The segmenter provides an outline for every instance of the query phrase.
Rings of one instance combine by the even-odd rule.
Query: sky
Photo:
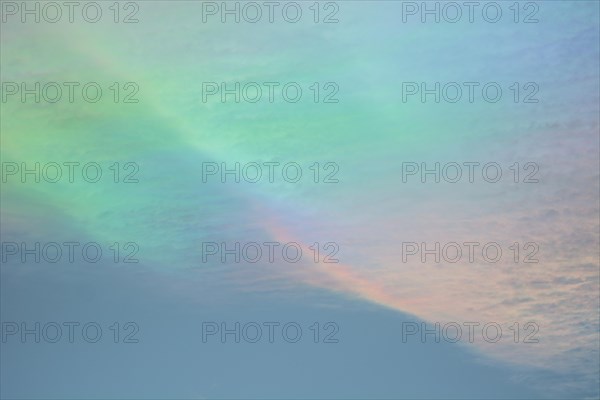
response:
[[[271,11],[263,2],[148,1],[95,3],[74,11],[37,2],[39,20],[23,11],[24,3],[3,1],[0,35],[0,154],[2,166],[0,228],[0,397],[13,399],[84,398],[156,399],[179,398],[511,398],[515,399],[596,398],[600,395],[600,203],[600,9],[597,1],[480,2],[472,11],[462,3],[381,1],[282,2]],[[456,325],[463,329],[461,339],[453,343]],[[65,243],[75,242],[72,261]],[[297,341],[291,340],[298,325],[303,331]],[[468,339],[468,324],[475,326],[473,340]],[[467,243],[477,243],[471,259]],[[503,336],[491,341],[498,326]],[[277,244],[270,259],[268,243]],[[252,342],[257,325],[262,335]]]

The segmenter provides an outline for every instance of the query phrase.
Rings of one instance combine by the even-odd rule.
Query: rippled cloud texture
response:
[[[217,17],[202,22],[202,2],[147,2],[139,2],[138,24],[113,24],[108,18],[96,23],[21,24],[10,19],[2,25],[2,82],[96,81],[107,87],[114,82],[137,82],[139,103],[88,102],[24,103],[12,98],[2,103],[2,162],[96,161],[105,165],[133,160],[140,166],[136,185],[116,185],[107,179],[95,184],[61,182],[33,184],[10,179],[2,183],[2,241],[66,241],[81,237],[104,243],[134,241],[140,246],[136,268],[163,296],[180,298],[180,303],[219,307],[225,292],[232,307],[248,293],[278,300],[302,291],[321,290],[348,307],[363,301],[428,322],[497,321],[506,331],[515,322],[536,321],[540,343],[486,342],[480,339],[457,345],[479,363],[504,366],[516,381],[534,387],[540,397],[598,397],[599,355],[599,89],[599,11],[598,2],[539,1],[538,24],[514,24],[509,13],[499,22],[421,23],[417,15],[402,23],[402,2],[339,2],[338,24],[314,24],[308,16],[298,23],[220,23]],[[297,242],[309,256],[313,243],[337,242],[339,263],[314,263],[305,258],[301,263],[202,263],[202,242]],[[221,102],[219,94],[203,102],[203,82],[299,82],[305,89],[303,101]],[[501,102],[435,102],[432,94],[424,104],[418,95],[403,103],[403,82],[497,82],[504,90]],[[299,182],[221,182],[217,174],[203,183],[203,163],[296,162],[303,166],[304,179]],[[473,262],[434,262],[432,255],[422,262],[419,254],[402,260],[405,243],[498,242],[504,251],[501,261],[492,264],[479,257]],[[407,163],[443,164],[490,161],[502,165],[503,179],[491,184],[476,174],[474,182],[422,181],[420,173],[402,178]],[[10,289],[9,282],[26,282],[40,270],[8,261],[2,264],[2,314],[19,317],[14,304],[26,300]],[[336,82],[338,103],[313,103],[310,84]],[[336,162],[338,183],[313,183],[313,163]],[[537,103],[513,102],[512,83],[538,83]],[[54,280],[75,285],[92,278],[57,266],[45,268]],[[528,253],[522,244],[537,243],[536,263],[515,263],[509,247],[516,242],[521,246],[521,259]],[[200,389],[193,396],[219,397],[234,393],[217,384]],[[523,183],[526,162],[537,164],[536,183]],[[298,303],[318,307],[319,299],[309,295]],[[20,392],[2,377],[8,394],[18,397]],[[519,162],[520,182],[514,183],[512,165]],[[212,291],[197,290],[200,281]],[[295,396],[283,388],[279,395]],[[1,369],[11,368],[6,358]]]

